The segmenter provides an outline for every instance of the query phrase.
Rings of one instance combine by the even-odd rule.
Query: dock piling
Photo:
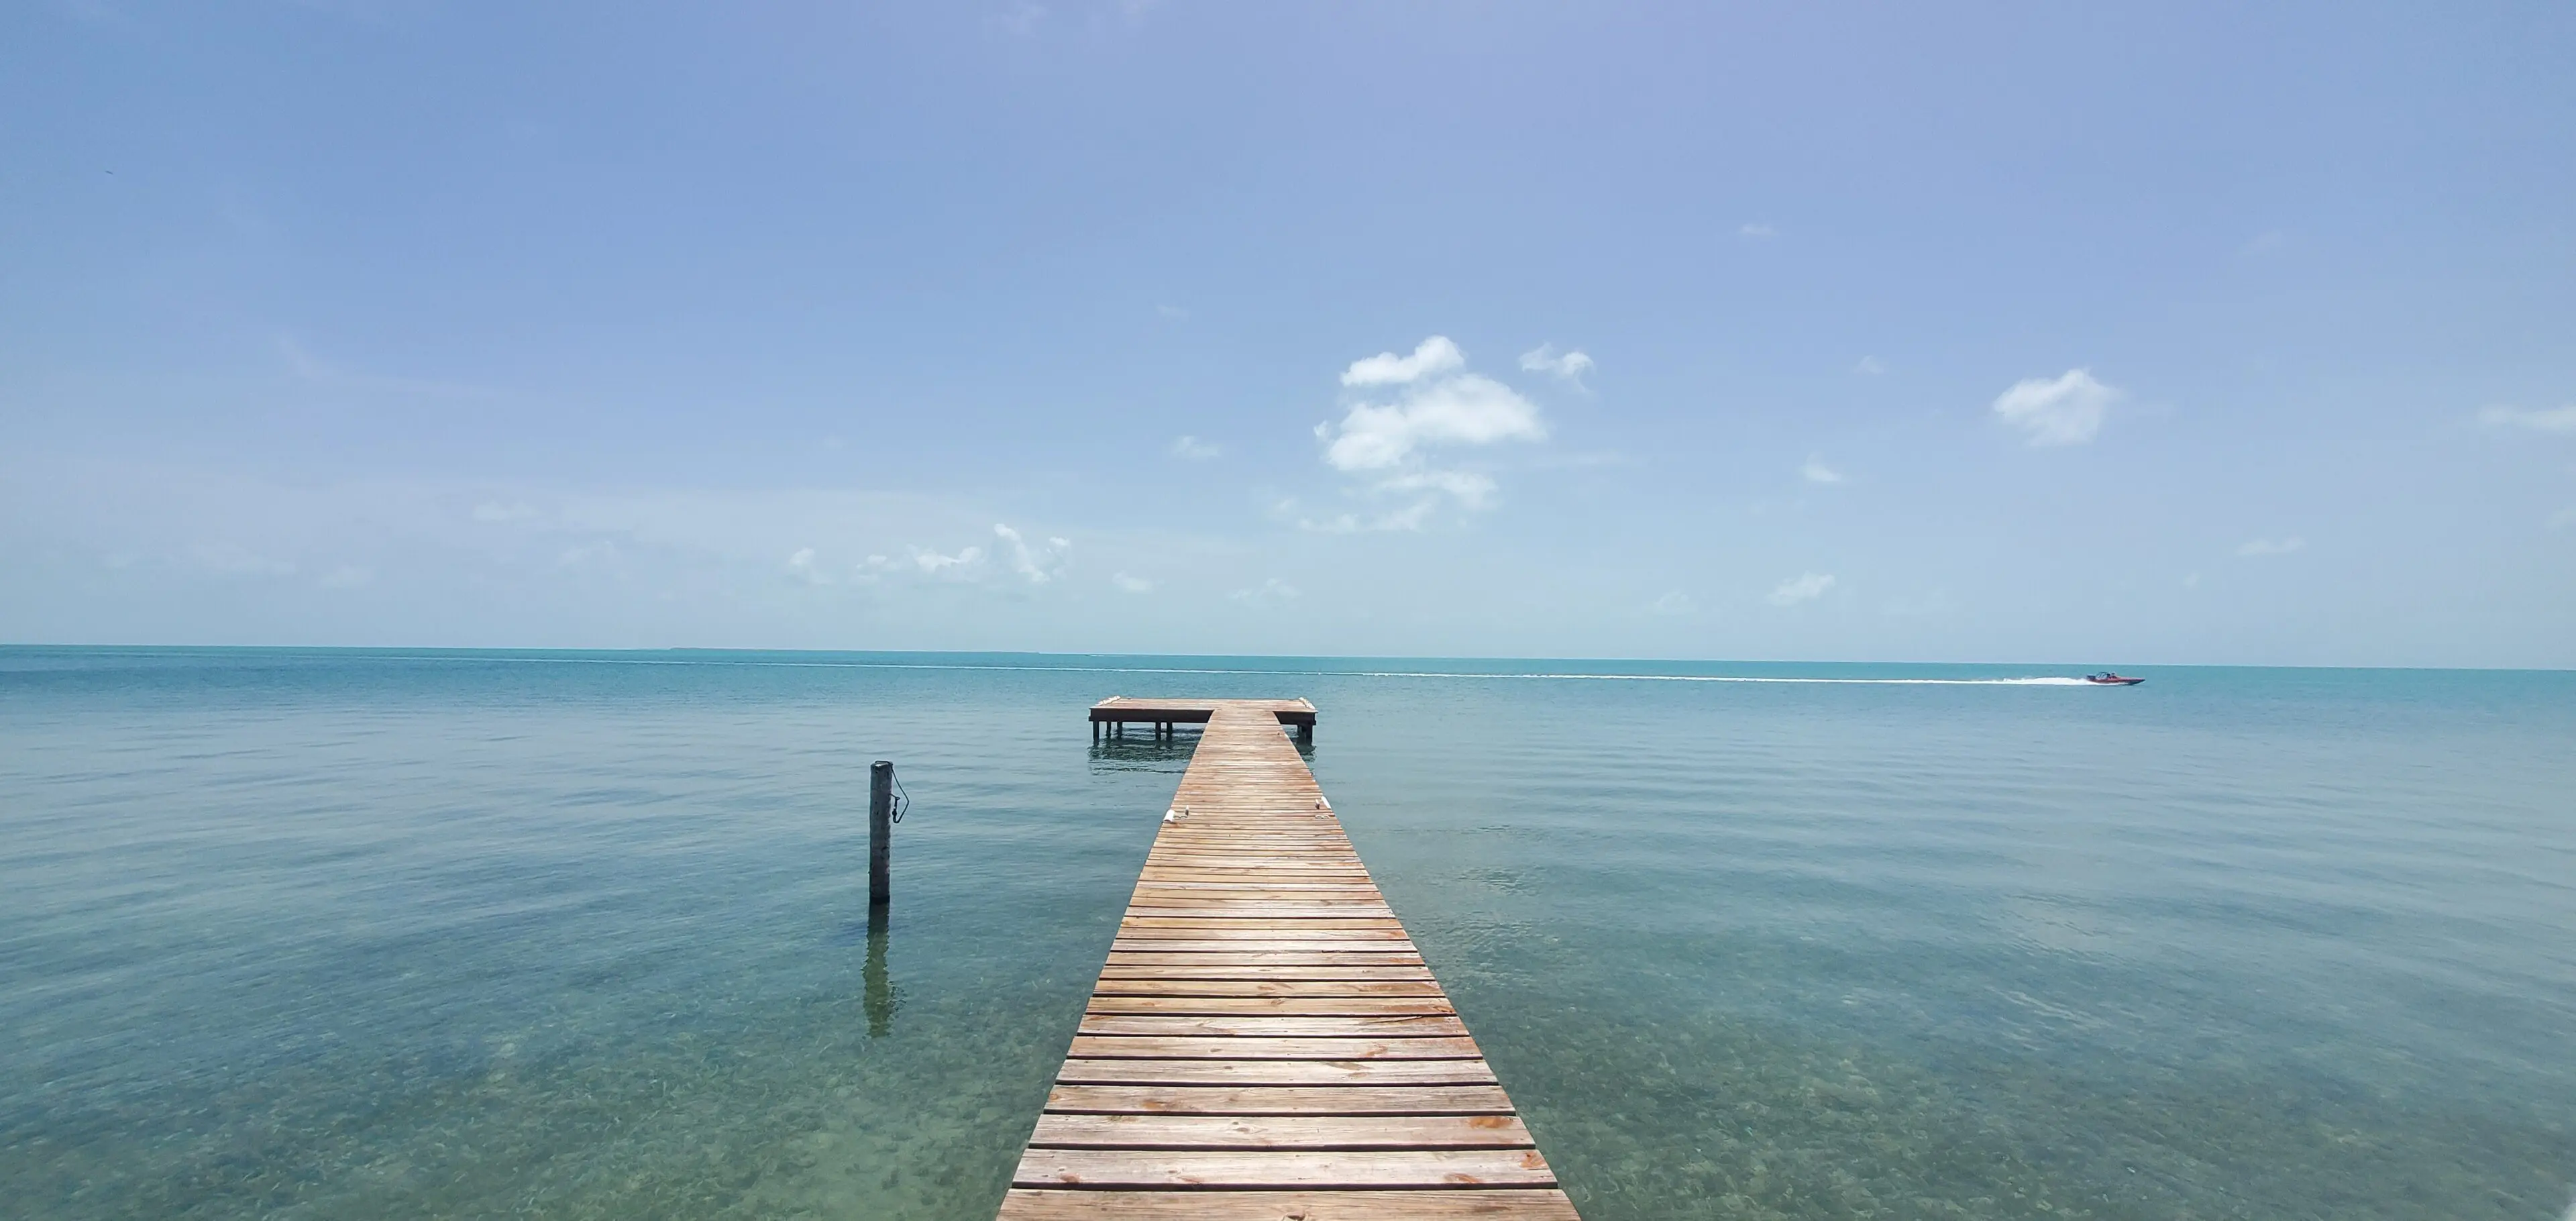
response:
[[[869,818],[869,902],[872,912],[887,907],[890,901],[890,838],[893,804],[893,763],[881,760],[873,763],[871,768]]]

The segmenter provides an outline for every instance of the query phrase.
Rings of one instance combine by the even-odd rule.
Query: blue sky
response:
[[[2418,665],[2576,665],[2576,71],[2576,8],[2527,5],[1225,5],[1180,3],[466,5],[403,1],[178,5],[59,0],[0,14],[0,641],[767,647]]]

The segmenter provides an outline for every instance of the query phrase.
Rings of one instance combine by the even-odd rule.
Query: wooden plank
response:
[[[1367,951],[1332,948],[1301,950],[1272,948],[1239,950],[1205,949],[1166,952],[1123,949],[1113,950],[1106,965],[1120,967],[1328,966],[1424,967],[1422,956],[1412,951]]]
[[[1032,1148],[1213,1149],[1324,1149],[1532,1148],[1535,1144],[1519,1119],[1512,1115],[1435,1116],[1397,1115],[1352,1116],[1332,1115],[1242,1116],[1146,1114],[1049,1114],[1042,1115],[1029,1143]]]
[[[1453,1005],[1444,997],[1307,996],[1303,997],[1198,997],[1094,995],[1087,1009],[1088,1014],[1351,1016],[1444,1015],[1455,1013]]]
[[[1088,1058],[1205,1058],[1239,1060],[1297,1059],[1344,1060],[1476,1058],[1480,1053],[1470,1037],[1414,1037],[1266,1037],[1245,1035],[1210,1037],[1098,1036],[1077,1034],[1067,1055]]]
[[[1336,934],[1405,939],[1405,932],[1400,923],[1388,917],[1346,917],[1293,920],[1232,919],[1200,917],[1135,916],[1122,920],[1118,930],[1120,936],[1142,936],[1176,934],[1197,937],[1258,936],[1267,933],[1301,936]]]
[[[1289,966],[1127,967],[1109,963],[1099,978],[1104,981],[1167,980],[1246,980],[1431,981],[1433,977],[1426,966],[1341,966],[1319,967]]]
[[[1052,1089],[1045,1108],[1052,1113],[1086,1112],[1251,1115],[1444,1114],[1511,1114],[1513,1106],[1500,1088],[1491,1085],[1320,1087],[1274,1086],[1246,1087],[1079,1085],[1061,1083]]]
[[[1387,1191],[1162,1191],[1013,1189],[1006,1195],[999,1221],[1580,1221],[1569,1200],[1556,1190],[1486,1189]]]
[[[1338,980],[1232,979],[1221,980],[1104,978],[1095,985],[1095,995],[1243,997],[1300,996],[1375,996],[1444,997],[1436,980]]]
[[[1423,1149],[1375,1151],[1156,1150],[1152,1151],[1036,1148],[1025,1151],[1012,1185],[1030,1187],[1319,1188],[1501,1186],[1545,1187],[1555,1185],[1554,1175],[1535,1148],[1486,1150]]]
[[[1285,1037],[1448,1036],[1467,1037],[1465,1024],[1453,1015],[1350,1016],[1206,1015],[1166,1016],[1088,1014],[1077,1030],[1085,1035],[1191,1037],[1254,1036]]]
[[[1480,1085],[1496,1083],[1490,1067],[1481,1059],[1421,1060],[1398,1059],[1350,1060],[1082,1059],[1069,1057],[1059,1071],[1059,1084],[1183,1085],[1245,1086],[1250,1085],[1323,1086],[1359,1085]]]

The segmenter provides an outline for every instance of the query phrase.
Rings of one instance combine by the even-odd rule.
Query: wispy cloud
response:
[[[2087,370],[2078,367],[2054,379],[2034,378],[2018,382],[1993,401],[1992,410],[2002,422],[2026,430],[2031,446],[2052,446],[2078,444],[2090,441],[2099,433],[2111,405],[2121,397],[2121,392],[2095,379]]]
[[[1873,355],[1864,355],[1854,368],[1856,372],[1866,375],[1876,375],[1883,374],[1886,369],[1885,364]]]
[[[934,550],[916,547],[911,550],[912,561],[924,574],[963,576],[980,566],[986,557],[982,547],[969,545],[953,554],[943,554]]]
[[[1802,466],[1800,472],[1802,477],[1809,482],[1821,484],[1837,484],[1844,481],[1844,476],[1826,465],[1817,457],[1811,456]]]
[[[1011,548],[1014,571],[1033,584],[1047,583],[1061,570],[1071,546],[1070,540],[1060,537],[1050,537],[1040,544],[1030,544],[1018,530],[998,522],[993,528],[995,534]]]
[[[1142,594],[1150,592],[1156,587],[1156,582],[1149,579],[1136,577],[1122,571],[1113,574],[1112,583],[1121,591],[1132,594]]]
[[[2576,433],[2576,404],[2570,404],[2552,409],[2525,409],[2504,405],[2490,406],[2480,411],[2479,420],[2488,427],[2517,428],[2553,433]]]
[[[1785,607],[1811,601],[1823,595],[1835,585],[1835,576],[1809,572],[1782,582],[1768,595],[1767,600],[1774,605]]]
[[[1210,460],[1221,456],[1223,451],[1220,445],[1189,435],[1184,435],[1175,439],[1168,449],[1172,456],[1185,460],[1198,461]]]
[[[1737,234],[1741,239],[1755,241],[1766,241],[1778,237],[1778,230],[1769,223],[1748,222],[1739,226]]]
[[[1677,590],[1668,592],[1647,603],[1645,609],[1652,614],[1666,616],[1677,616],[1689,614],[1695,609],[1695,602],[1687,593]]]
[[[351,565],[342,565],[321,577],[317,582],[318,587],[329,589],[351,589],[364,586],[371,583],[374,573],[367,567]]]
[[[2288,536],[2278,539],[2256,538],[2241,544],[2235,553],[2241,557],[2261,557],[2291,554],[2304,548],[2305,542],[2302,537]]]
[[[791,553],[786,560],[785,569],[790,576],[813,585],[827,585],[833,583],[831,576],[818,565],[815,548],[801,547]]]
[[[1519,355],[1519,365],[1525,371],[1546,373],[1579,386],[1583,385],[1581,378],[1595,367],[1594,360],[1581,350],[1571,350],[1559,355],[1551,342]]]
[[[1300,590],[1275,577],[1267,579],[1261,586],[1237,590],[1229,595],[1230,599],[1253,605],[1264,605],[1294,599],[1300,596]]]
[[[1297,523],[1300,529],[1323,534],[1341,534],[1414,531],[1422,529],[1437,502],[1432,499],[1421,499],[1397,509],[1363,515],[1348,512],[1324,519],[1300,518]]]
[[[1353,362],[1341,376],[1341,383],[1347,387],[1408,384],[1464,367],[1464,355],[1456,344],[1444,336],[1435,335],[1421,342],[1409,357],[1387,352]]]
[[[1157,314],[1162,318],[1168,321],[1180,322],[1189,320],[1192,316],[1190,311],[1185,308],[1168,304],[1157,304],[1156,309]]]
[[[1385,479],[1377,485],[1381,490],[1401,492],[1408,491],[1440,491],[1450,495],[1467,508],[1484,508],[1491,503],[1497,486],[1495,480],[1481,473],[1451,470],[1422,470]]]

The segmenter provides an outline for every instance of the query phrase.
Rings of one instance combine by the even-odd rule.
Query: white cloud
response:
[[[1014,570],[1033,584],[1048,583],[1062,568],[1071,545],[1070,540],[1060,537],[1049,537],[1043,544],[1033,545],[1026,541],[1020,532],[1004,524],[997,523],[993,528],[995,535],[1008,543],[1012,551]]]
[[[1834,586],[1835,576],[1809,572],[1783,582],[1770,593],[1767,600],[1778,606],[1791,606],[1818,598]]]
[[[1222,455],[1222,447],[1215,443],[1205,441],[1190,435],[1184,435],[1175,439],[1169,448],[1172,455],[1185,460],[1198,461],[1213,459]]]
[[[788,572],[810,584],[821,585],[832,583],[830,577],[817,564],[815,550],[809,546],[795,550],[788,558],[785,565]]]
[[[1856,367],[1857,372],[1868,375],[1877,375],[1885,372],[1885,365],[1877,357],[1870,355],[1865,355],[1858,363]]]
[[[1582,377],[1596,366],[1594,360],[1581,350],[1572,350],[1559,355],[1552,343],[1548,343],[1520,355],[1519,364],[1524,371],[1547,373],[1580,386]]]
[[[2027,430],[2032,446],[2080,444],[2091,440],[2099,432],[2111,404],[2121,396],[2121,392],[2094,379],[2087,370],[2078,367],[2054,379],[2030,378],[2017,383],[1993,401],[1992,409],[2003,422]]]
[[[1497,485],[1491,477],[1473,472],[1446,470],[1424,470],[1388,478],[1377,485],[1383,491],[1445,491],[1467,508],[1483,508],[1490,504]]]
[[[1133,594],[1141,594],[1151,592],[1156,586],[1156,582],[1148,579],[1132,576],[1122,571],[1114,574],[1112,579],[1116,587],[1122,591]]]
[[[317,583],[321,588],[336,589],[347,589],[361,587],[371,582],[373,575],[371,570],[362,566],[343,565],[323,576]]]
[[[1367,492],[1417,497],[1404,508],[1372,514],[1346,513],[1332,519],[1299,521],[1301,528],[1331,533],[1419,529],[1445,495],[1466,509],[1488,508],[1495,500],[1496,481],[1486,473],[1431,466],[1429,452],[1441,448],[1543,440],[1548,432],[1536,406],[1502,383],[1464,369],[1465,355],[1445,337],[1432,336],[1404,358],[1387,352],[1352,364],[1341,379],[1346,386],[1398,386],[1391,402],[1352,401],[1340,423],[1320,422],[1313,431],[1325,444],[1324,460],[1335,470],[1371,478]],[[1523,357],[1525,368],[1536,361],[1578,373],[1591,364],[1580,352],[1557,356],[1544,347]]]
[[[2548,527],[2553,531],[2576,525],[2576,507],[2570,507],[2559,510],[2548,519]]]
[[[1547,434],[1536,407],[1509,388],[1480,375],[1463,374],[1408,391],[1399,401],[1383,405],[1360,403],[1350,408],[1326,452],[1326,461],[1345,473],[1400,468],[1423,447],[1448,444],[1483,445],[1512,440],[1542,440]]]
[[[2550,433],[2576,433],[2576,402],[2553,409],[2524,409],[2502,405],[2486,407],[2479,414],[2480,422],[2491,427],[2515,427]]]
[[[1669,591],[1648,603],[1645,609],[1652,614],[1671,616],[1689,614],[1695,607],[1694,600],[1683,591]]]
[[[1274,577],[1266,580],[1262,586],[1234,591],[1229,597],[1234,600],[1254,605],[1262,605],[1296,598],[1300,596],[1300,590]]]
[[[912,549],[912,559],[921,572],[932,574],[955,569],[960,574],[979,566],[986,555],[981,547],[969,545],[952,556],[917,547]]]
[[[1191,312],[1184,308],[1167,304],[1160,304],[1155,307],[1159,316],[1170,321],[1187,321],[1191,316]]]
[[[2291,536],[2275,540],[2258,538],[2246,542],[2238,547],[2236,553],[2241,557],[2260,557],[2291,554],[2300,550],[2306,545],[2301,537]]]
[[[1822,484],[1836,484],[1844,481],[1844,475],[1823,464],[1819,458],[1811,456],[1801,468],[1801,475],[1806,481]]]
[[[2202,574],[2195,571],[2185,576],[2182,581],[2183,587],[2187,589],[2197,588],[2202,580]]]
[[[1460,349],[1447,337],[1435,335],[1424,340],[1410,356],[1400,357],[1390,351],[1352,363],[1340,378],[1344,386],[1402,385],[1463,367],[1464,357]]]
[[[1437,503],[1436,499],[1425,498],[1395,510],[1364,516],[1354,513],[1344,513],[1328,519],[1300,519],[1297,524],[1302,529],[1316,533],[1341,534],[1421,530]]]
[[[1741,239],[1760,241],[1773,239],[1778,235],[1775,227],[1766,223],[1748,222],[1739,226],[1738,235]]]

